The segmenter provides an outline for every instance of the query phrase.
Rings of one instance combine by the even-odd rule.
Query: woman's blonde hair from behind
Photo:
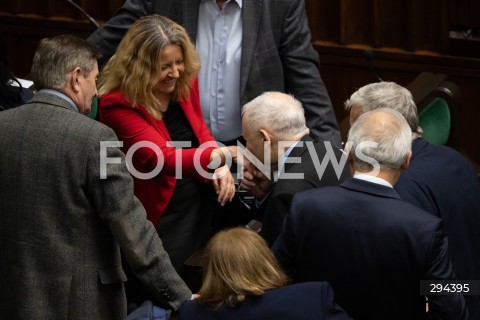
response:
[[[172,96],[173,100],[189,99],[192,80],[197,76],[200,67],[200,63],[193,44],[184,28],[178,24],[167,18],[159,15],[150,15],[138,19],[130,28],[120,43],[114,56],[106,63],[99,77],[99,96],[103,95],[113,90],[120,90],[127,100],[134,106],[141,105],[156,119],[162,119],[161,111],[165,111],[168,106],[163,106],[154,93],[154,89],[158,82],[158,76],[161,70],[160,56],[165,47],[169,45],[177,45],[181,47],[183,54],[185,70],[177,81]]]
[[[254,232],[244,227],[239,227],[218,232],[207,244],[204,261],[203,284],[199,292],[199,302],[216,309],[223,303],[232,307],[244,301],[246,295],[262,295],[267,290],[285,286],[289,280],[280,267],[264,239]]]

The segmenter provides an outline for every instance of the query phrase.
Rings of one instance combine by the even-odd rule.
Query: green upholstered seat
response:
[[[438,145],[443,145],[447,144],[449,138],[451,127],[451,116],[448,104],[444,98],[436,97],[425,107],[420,111],[419,116],[420,125],[423,129],[423,133],[422,137],[431,143]]]
[[[97,115],[98,107],[98,100],[95,96],[92,100],[91,109],[89,113],[86,115],[90,118],[95,120]]]

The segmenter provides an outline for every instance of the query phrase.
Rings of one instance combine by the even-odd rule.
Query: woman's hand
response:
[[[223,207],[227,202],[227,201],[231,202],[235,194],[235,188],[234,179],[230,171],[228,166],[223,166],[216,169],[212,177],[213,183],[214,188],[218,196],[217,200]]]
[[[227,163],[229,163],[228,159],[232,159],[231,160],[230,164],[237,161],[237,147],[235,146],[225,146],[227,147],[223,147],[215,148],[212,152],[210,158],[210,162],[208,166],[210,169],[219,168],[223,166]]]

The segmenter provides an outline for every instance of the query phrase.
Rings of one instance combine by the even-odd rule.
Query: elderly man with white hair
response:
[[[341,151],[327,142],[315,142],[309,136],[309,130],[306,125],[304,110],[301,103],[291,95],[278,92],[266,92],[244,105],[242,112],[242,132],[247,144],[247,148],[251,153],[250,159],[259,161],[250,161],[246,168],[240,187],[254,195],[257,200],[253,209],[257,214],[257,218],[263,221],[261,234],[271,246],[280,233],[283,221],[288,212],[293,195],[297,192],[319,187],[337,185],[349,176]]]

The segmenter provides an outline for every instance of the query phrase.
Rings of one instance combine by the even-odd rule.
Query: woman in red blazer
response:
[[[114,130],[122,143],[128,165],[134,180],[134,192],[146,209],[148,218],[156,227],[174,266],[180,274],[184,261],[210,237],[209,229],[211,222],[208,207],[209,193],[205,191],[212,180],[218,201],[222,206],[233,198],[235,192],[233,176],[225,165],[211,172],[207,166],[211,163],[225,164],[226,147],[219,149],[203,119],[199,99],[198,84],[196,79],[200,64],[193,45],[183,27],[159,15],[145,16],[134,23],[121,42],[116,53],[105,66],[100,76],[99,91],[99,120]],[[227,148],[234,153],[235,148]]]

